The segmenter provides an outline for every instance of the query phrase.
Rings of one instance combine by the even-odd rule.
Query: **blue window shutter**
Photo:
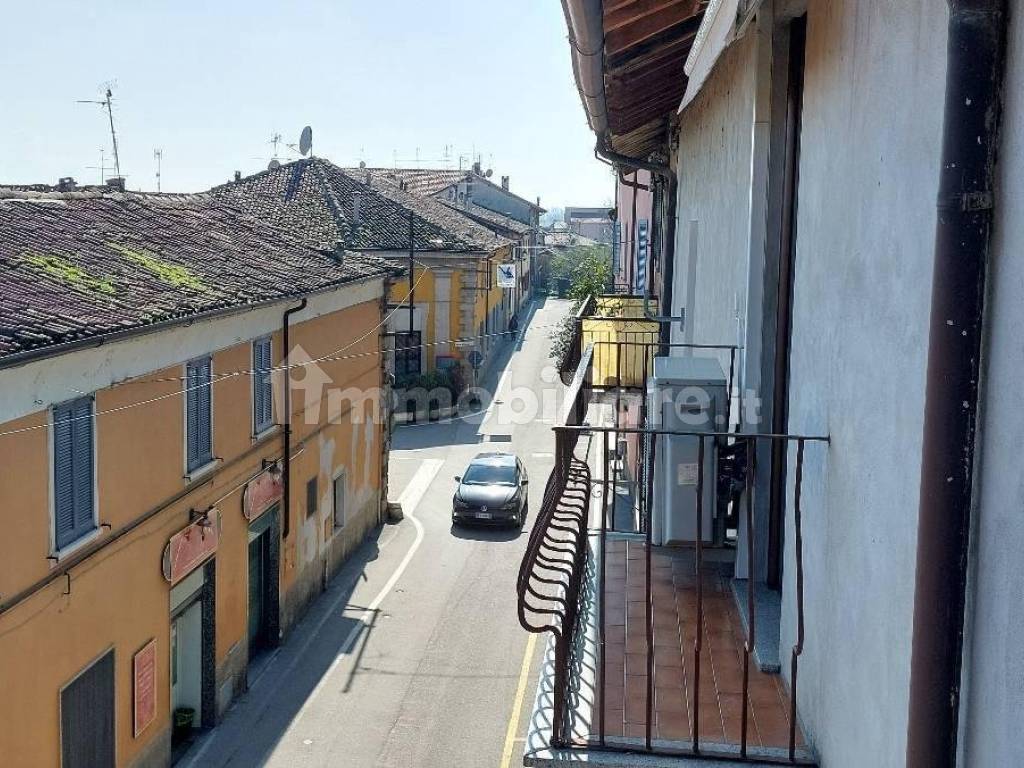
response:
[[[54,511],[55,543],[58,550],[72,541],[75,527],[73,471],[73,436],[72,409],[66,405],[54,409]]]
[[[95,528],[94,520],[95,496],[93,470],[94,455],[92,414],[93,408],[92,399],[87,397],[54,408],[53,444],[54,448],[54,538],[57,549],[64,548]]]
[[[195,470],[212,460],[211,407],[211,363],[210,358],[188,363],[186,379],[187,388],[186,399],[186,420],[187,466],[188,471]]]
[[[72,459],[74,482],[75,531],[77,537],[91,530],[94,525],[93,444],[92,402],[90,398],[83,398],[75,403],[73,411],[74,419],[72,426],[73,444]]]
[[[198,457],[197,442],[198,430],[197,426],[198,418],[198,377],[196,368],[192,363],[187,366],[186,387],[186,434],[187,456],[187,467],[189,471],[198,466]]]
[[[272,366],[271,355],[271,338],[264,338],[254,341],[253,407],[254,411],[254,431],[258,433],[268,429],[273,424],[272,401],[272,390],[270,370]]]

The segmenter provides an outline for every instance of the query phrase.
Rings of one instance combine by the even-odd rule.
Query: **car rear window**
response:
[[[469,484],[484,484],[515,485],[516,479],[516,470],[514,465],[481,464],[471,464],[463,477],[463,482]]]

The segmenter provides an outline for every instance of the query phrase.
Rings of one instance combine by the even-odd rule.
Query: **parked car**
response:
[[[471,462],[463,475],[454,477],[458,484],[454,495],[452,519],[453,524],[476,522],[491,524],[509,524],[521,527],[525,522],[528,510],[528,475],[522,463],[515,455],[498,452],[479,453]]]

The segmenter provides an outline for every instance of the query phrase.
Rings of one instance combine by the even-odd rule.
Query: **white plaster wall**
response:
[[[700,93],[682,114],[677,165],[678,185],[678,219],[673,294],[675,305],[685,305],[686,327],[682,332],[674,323],[672,341],[711,344],[737,344],[737,318],[745,315],[750,214],[751,153],[756,75],[757,38],[750,34],[726,50]],[[723,371],[728,371],[728,354],[722,354]]]
[[[808,448],[803,504],[806,626],[806,644],[800,667],[798,707],[824,768],[904,765],[905,753],[923,399],[945,63],[946,4],[922,1],[823,0],[810,3],[799,187],[790,402],[790,432],[830,433],[829,449]],[[792,517],[787,526],[782,644],[784,669],[794,637]]]
[[[973,568],[964,696],[964,766],[983,768],[1024,765],[1024,741],[1020,733],[1024,717],[1024,569],[1024,476],[1021,471],[1020,451],[1024,436],[1024,410],[1020,406],[1021,375],[1024,371],[1024,347],[1021,343],[1021,330],[1024,326],[1024,97],[1024,23],[1017,12],[1010,20],[1003,131],[998,180],[994,258],[989,277],[986,352],[980,437],[979,470],[980,492],[974,529]]]

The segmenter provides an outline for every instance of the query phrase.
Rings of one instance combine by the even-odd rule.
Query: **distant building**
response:
[[[509,176],[503,176],[499,185],[490,180],[490,171],[483,172],[479,163],[474,163],[470,170],[407,168],[350,169],[351,173],[371,173],[375,178],[389,180],[402,190],[417,196],[433,198],[456,210],[519,246],[514,254],[517,266],[518,284],[511,301],[517,310],[528,297],[532,288],[533,262],[536,250],[541,243],[538,236],[540,215],[545,212],[538,200],[534,203],[511,192]]]
[[[577,234],[599,243],[611,244],[612,240],[613,223],[609,216],[608,208],[592,207],[577,207],[571,206],[564,209],[564,220],[568,228]]]
[[[414,265],[407,279],[396,282],[390,291],[388,328],[396,351],[394,372],[400,381],[437,369],[466,366],[464,359],[472,347],[457,345],[455,339],[474,340],[486,357],[500,343],[513,310],[511,293],[497,285],[496,267],[512,258],[513,240],[439,200],[414,194],[398,184],[383,171],[370,169],[343,169],[319,157],[299,160],[217,187],[212,193],[226,198],[246,200],[253,211],[273,217],[273,222],[314,246],[333,250],[337,248],[384,257],[391,264],[408,267],[410,246],[414,249]]]

